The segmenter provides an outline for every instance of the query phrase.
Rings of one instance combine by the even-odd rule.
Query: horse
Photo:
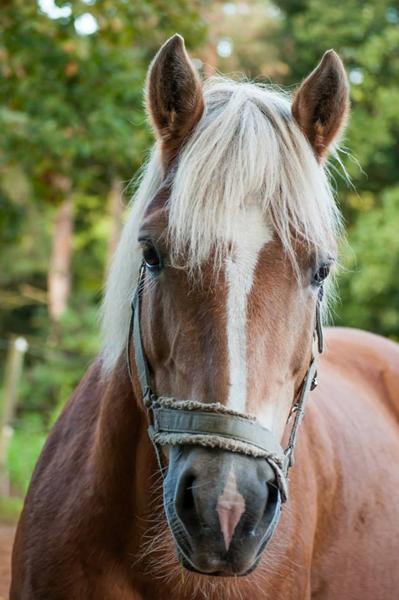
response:
[[[398,432],[399,346],[372,333],[342,328],[325,328],[324,353],[321,321],[334,291],[330,271],[334,272],[343,227],[328,174],[327,157],[337,146],[349,115],[348,82],[340,57],[330,49],[292,97],[271,86],[213,77],[202,84],[190,60],[181,37],[176,34],[162,46],[148,70],[145,103],[157,140],[146,165],[109,274],[102,311],[103,346],[51,431],[33,475],[18,526],[13,552],[11,600],[198,600],[202,599],[305,600],[388,600],[398,596],[399,572],[396,565],[399,548],[399,443]]]

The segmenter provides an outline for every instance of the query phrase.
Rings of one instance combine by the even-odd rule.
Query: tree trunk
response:
[[[118,243],[119,241],[122,225],[122,220],[124,208],[122,187],[122,183],[119,179],[115,178],[112,182],[111,188],[108,197],[108,204],[111,217],[111,231],[108,245],[107,258],[107,267],[106,272],[108,273],[111,261]]]
[[[53,234],[53,240],[48,277],[48,307],[50,319],[54,323],[58,323],[62,314],[66,309],[71,289],[71,266],[72,252],[73,230],[73,206],[71,198],[69,197],[62,202],[57,211],[55,219]]]
[[[217,71],[217,54],[216,41],[213,37],[209,39],[207,46],[204,58],[204,65],[203,70],[205,79],[216,75]]]
[[[223,30],[224,23],[223,6],[222,2],[212,2],[207,10],[206,17],[209,29],[208,33],[207,42],[203,54],[203,74],[205,79],[213,76],[217,74],[217,65],[218,61],[217,46],[220,35]]]

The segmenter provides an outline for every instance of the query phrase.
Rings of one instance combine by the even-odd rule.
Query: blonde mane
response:
[[[211,78],[204,85],[205,112],[180,154],[177,168],[173,175],[172,187],[169,203],[169,235],[172,259],[178,260],[184,252],[187,269],[192,271],[202,263],[212,249],[216,251],[216,257],[222,257],[228,241],[233,235],[234,225],[248,206],[256,204],[281,241],[290,260],[297,266],[293,238],[304,240],[319,254],[332,252],[340,229],[340,214],[335,203],[326,168],[318,163],[309,144],[292,116],[290,100],[286,94],[271,87],[219,78]],[[111,371],[126,345],[130,313],[130,301],[135,287],[141,256],[137,241],[138,230],[146,208],[161,185],[162,173],[158,153],[155,149],[142,175],[142,180],[132,201],[132,208],[113,261],[106,288],[102,312],[103,349],[102,354],[104,370]]]

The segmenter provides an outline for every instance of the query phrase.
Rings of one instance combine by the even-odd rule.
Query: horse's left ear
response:
[[[292,112],[294,117],[313,148],[319,162],[324,158],[330,145],[339,137],[345,126],[349,110],[349,84],[342,61],[333,50],[329,50],[324,55],[320,63],[301,85],[295,94],[292,106]]]
[[[165,164],[170,163],[175,157],[181,145],[189,135],[194,127],[202,116],[204,105],[201,82],[186,52],[183,38],[177,33],[163,45],[155,57],[148,71],[146,91],[146,106],[156,134],[161,142],[162,154]]]

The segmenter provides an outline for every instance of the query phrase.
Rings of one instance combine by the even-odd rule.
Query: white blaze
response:
[[[229,364],[229,381],[228,406],[233,409],[245,413],[247,394],[247,313],[248,299],[253,283],[254,275],[259,253],[266,243],[272,239],[272,230],[266,225],[260,209],[256,206],[251,206],[242,212],[242,218],[237,222],[234,234],[232,255],[226,260],[226,275],[228,287],[227,304],[227,333]]]
[[[226,480],[223,492],[218,498],[216,510],[219,518],[220,527],[223,535],[226,551],[228,551],[236,528],[240,520],[242,515],[245,511],[245,500],[238,490],[236,478],[233,465],[232,465],[228,476]]]

